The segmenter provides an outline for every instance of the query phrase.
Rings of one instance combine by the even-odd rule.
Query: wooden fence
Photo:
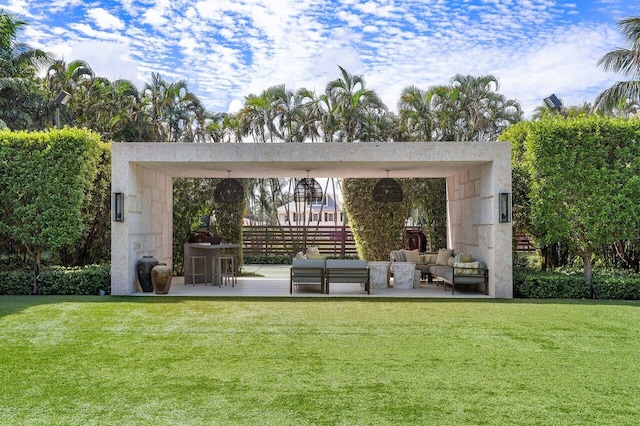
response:
[[[258,256],[273,255],[294,256],[298,251],[302,251],[311,246],[318,246],[321,253],[342,258],[357,255],[356,245],[349,226],[310,226],[306,227],[298,226],[245,226],[243,230],[243,255],[248,256]]]
[[[530,241],[525,234],[519,233],[514,235],[515,245],[515,250],[519,252],[530,252],[537,251],[535,247]]]
[[[306,227],[298,226],[245,226],[243,230],[243,255],[248,256],[294,256],[297,252],[302,251],[311,246],[318,246],[321,253],[340,258],[357,255],[356,245],[349,226],[310,226]],[[517,251],[533,251],[536,249],[523,234],[517,234],[514,239]],[[416,227],[407,227],[407,230],[416,230]]]

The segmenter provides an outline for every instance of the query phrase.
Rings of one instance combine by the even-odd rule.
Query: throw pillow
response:
[[[472,261],[472,257],[473,256],[462,253],[458,253],[455,257],[455,262],[458,263],[463,263],[470,262]]]
[[[406,260],[406,262],[410,262],[412,263],[419,264],[420,262],[420,257],[419,250],[415,249],[417,250],[410,250],[412,251],[404,250],[403,250]]]
[[[307,255],[311,254],[312,255],[320,255],[319,248],[316,246],[312,247],[307,248]]]
[[[404,250],[393,250],[391,253],[391,261],[394,262],[406,262],[406,256],[404,252]]]
[[[297,259],[303,259],[304,257],[304,255],[302,251],[301,251],[297,253],[295,257]]]
[[[456,262],[454,265],[454,275],[479,275],[479,262],[459,262],[461,263]]]
[[[309,260],[325,260],[327,257],[327,255],[313,254],[308,253],[306,257]]]
[[[454,256],[450,256],[447,261],[447,265],[453,267],[453,266],[455,262],[455,258]]]
[[[438,252],[436,260],[436,265],[441,265],[446,266],[448,262],[449,257],[451,257],[453,253],[453,250],[445,249],[440,249]]]
[[[430,253],[428,254],[420,255],[421,263],[421,264],[426,265],[431,264],[435,264],[436,262],[437,254]]]

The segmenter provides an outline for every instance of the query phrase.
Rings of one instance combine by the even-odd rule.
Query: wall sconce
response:
[[[499,193],[499,223],[507,223],[512,221],[511,197],[511,193]]]
[[[124,193],[116,192],[114,195],[114,222],[124,222]]]

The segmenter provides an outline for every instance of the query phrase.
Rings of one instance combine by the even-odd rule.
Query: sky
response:
[[[396,111],[401,90],[412,85],[422,89],[449,83],[456,74],[497,76],[500,93],[521,103],[526,117],[549,95],[555,94],[567,105],[579,105],[590,101],[622,77],[599,69],[596,62],[607,52],[627,45],[617,26],[619,19],[640,15],[640,0],[219,0],[0,0],[0,8],[28,22],[19,34],[19,41],[51,53],[68,63],[77,59],[85,60],[97,75],[111,80],[128,79],[142,89],[153,71],[169,82],[183,80],[212,112],[238,112],[246,95],[258,94],[272,86],[283,84],[290,90],[306,88],[321,94],[329,81],[340,77],[339,65],[352,74],[363,76],[367,87],[376,91],[391,111]]]

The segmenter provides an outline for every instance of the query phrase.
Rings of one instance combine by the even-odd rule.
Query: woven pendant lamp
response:
[[[230,178],[231,171],[228,171],[229,177],[222,180],[216,187],[214,194],[214,199],[216,203],[232,204],[237,203],[241,203],[244,198],[244,191],[242,186],[236,179]]]
[[[323,198],[323,194],[322,189],[319,183],[313,178],[309,178],[309,170],[307,170],[307,178],[300,179],[296,184],[294,194],[294,201],[298,202],[303,201],[317,202],[321,202]]]
[[[403,198],[403,190],[400,184],[394,179],[388,177],[389,171],[390,170],[386,170],[387,174],[387,177],[379,180],[376,184],[373,190],[373,200],[377,202],[382,202],[386,203],[393,202],[402,202]]]

